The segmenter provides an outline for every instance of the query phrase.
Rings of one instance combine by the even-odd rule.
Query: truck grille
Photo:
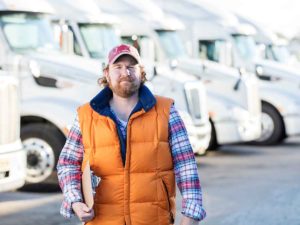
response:
[[[191,104],[193,108],[193,116],[197,119],[201,119],[201,113],[200,106],[199,95],[198,90],[194,89],[190,91],[191,101],[190,99],[191,103]]]
[[[200,91],[196,88],[187,88],[185,89],[188,106],[189,112],[191,116],[194,121],[200,121],[202,116],[201,109],[201,103],[199,92]]]
[[[0,144],[7,144],[15,141],[19,139],[20,127],[19,101],[18,95],[17,82],[13,79],[9,77],[4,76],[0,76]]]

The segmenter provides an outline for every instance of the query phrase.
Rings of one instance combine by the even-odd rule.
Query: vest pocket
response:
[[[169,197],[169,194],[166,183],[164,181],[161,177],[160,179],[162,184],[163,190],[167,200],[168,206],[168,211],[170,215],[170,224],[174,224],[175,220],[174,222],[174,216],[171,210],[171,205]]]

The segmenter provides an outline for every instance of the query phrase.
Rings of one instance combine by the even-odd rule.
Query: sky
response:
[[[286,37],[290,38],[297,34],[300,34],[300,0],[210,0],[208,1],[214,4],[220,6],[225,9],[240,13],[242,15],[269,27],[275,31],[281,33]]]

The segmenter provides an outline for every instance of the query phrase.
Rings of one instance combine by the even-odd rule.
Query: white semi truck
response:
[[[281,64],[286,64],[286,66],[293,66],[299,69],[300,68],[299,63],[295,56],[292,54],[288,48],[288,39],[281,37],[269,28],[250,19],[236,14],[239,21],[241,23],[249,24],[255,28],[254,38],[259,56],[263,59],[269,60],[277,62]]]
[[[259,138],[261,133],[260,122],[261,108],[258,93],[258,82],[254,75],[208,61],[201,61],[192,59],[187,56],[184,50],[183,44],[178,35],[178,31],[184,28],[183,24],[175,18],[166,16],[162,10],[150,1],[143,1],[143,4],[137,4],[133,1],[128,0],[120,1],[114,1],[98,0],[99,5],[103,11],[118,15],[121,19],[122,23],[120,24],[121,34],[124,40],[134,44],[138,47],[143,57],[156,62],[157,71],[164,65],[170,65],[173,69],[173,77],[176,77],[176,71],[183,71],[203,81],[207,91],[209,112],[212,125],[212,136],[210,144],[210,148],[215,148],[219,144],[233,143],[251,141]]]
[[[21,138],[25,149],[27,153],[27,162],[26,183],[57,182],[55,167],[57,160],[66,138],[66,136],[75,116],[76,108],[81,104],[97,94],[100,89],[97,85],[97,80],[100,76],[101,64],[85,60],[80,57],[72,56],[65,56],[58,51],[59,48],[55,44],[50,23],[46,16],[45,12],[52,12],[51,7],[45,2],[41,0],[33,1],[9,0],[11,1],[1,1],[0,14],[0,61],[1,73],[9,75],[14,74],[20,82],[21,108]]]
[[[52,17],[52,23],[55,31],[60,31],[58,36],[61,43],[62,50],[68,54],[75,54],[91,60],[104,63],[109,50],[113,47],[120,38],[115,27],[115,23],[119,21],[118,18],[100,11],[95,12],[95,7],[88,7],[88,4],[93,5],[93,1],[85,2],[85,9],[76,7],[78,2],[64,0],[66,1],[57,1],[53,0],[48,2],[55,8],[56,13]],[[211,127],[208,119],[208,115],[205,89],[201,81],[199,81],[194,77],[179,71],[171,71],[168,65],[158,69],[154,69],[153,63],[144,58],[148,81],[146,84],[153,90],[155,94],[162,95],[176,99],[176,106],[185,122],[194,151],[200,155],[204,154],[208,146],[210,139]]]
[[[106,62],[106,58],[109,51],[111,49],[120,43],[120,39],[114,26],[113,25],[118,22],[118,18],[100,11],[96,3],[91,0],[48,0],[49,4],[54,8],[55,12],[51,16],[51,21],[54,31],[55,39],[59,44],[61,49],[65,54],[82,56],[83,58],[92,59],[97,59],[100,64]]]
[[[18,87],[18,80],[14,77],[4,73],[0,69],[0,192],[14,190],[23,186],[25,182],[26,168],[26,153],[22,145],[20,137],[20,107]]]
[[[241,24],[235,16],[206,2],[192,0],[176,1],[175,5],[173,1],[166,0],[161,5],[167,12],[183,20],[186,25],[189,29],[181,33],[182,37],[186,40],[193,49],[192,54],[194,58],[200,61],[201,58],[227,66],[235,68],[245,68],[246,70],[256,74],[259,79],[259,90],[262,103],[262,137],[256,141],[260,144],[275,144],[281,141],[288,136],[296,135],[300,134],[300,112],[299,89],[298,85],[300,81],[298,73],[294,69],[289,69],[275,62],[258,58],[253,37],[255,33],[255,29],[248,24]]]

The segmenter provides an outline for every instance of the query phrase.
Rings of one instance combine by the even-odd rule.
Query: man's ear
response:
[[[108,66],[104,68],[103,71],[103,75],[105,76],[106,80],[110,79],[108,78],[109,74],[108,70],[109,70]]]

